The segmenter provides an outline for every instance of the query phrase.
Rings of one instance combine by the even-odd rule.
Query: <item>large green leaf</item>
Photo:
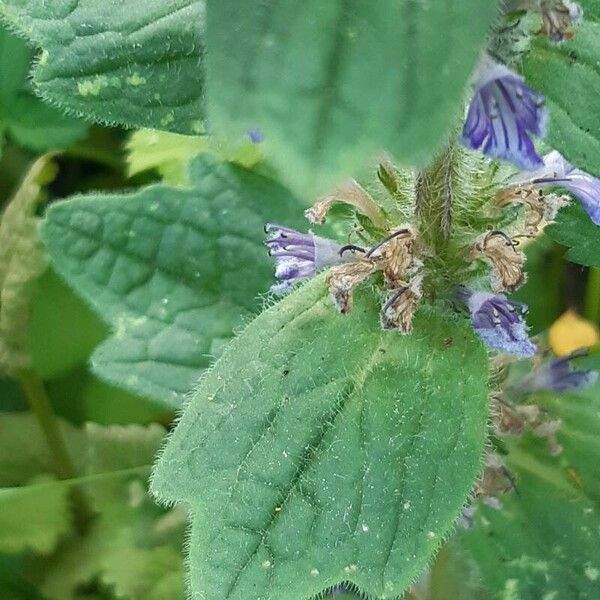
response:
[[[503,509],[498,511],[482,505],[478,507],[475,528],[461,535],[458,540],[468,551],[495,598],[509,598],[517,600],[558,600],[564,598],[592,599],[600,597],[600,563],[598,559],[598,546],[600,542],[600,483],[597,466],[600,460],[600,445],[597,440],[600,429],[600,388],[596,387],[586,396],[545,396],[537,399],[553,416],[562,418],[563,424],[557,435],[564,451],[558,456],[551,457],[543,440],[532,438],[511,442],[507,465],[516,477],[517,493],[502,498]]]
[[[396,598],[418,576],[451,529],[479,470],[487,422],[487,358],[468,324],[436,308],[424,307],[416,319],[414,336],[404,336],[380,329],[376,298],[369,292],[358,294],[353,312],[345,318],[334,310],[320,277],[259,316],[227,349],[201,382],[154,470],[152,490],[164,502],[183,501],[193,510],[189,563],[194,597],[215,600],[251,598],[290,600],[306,599],[343,580],[354,582],[361,590],[378,598]]]
[[[202,0],[167,0],[148,2],[141,0],[54,0],[1,0],[0,13],[16,28],[43,50],[33,74],[35,87],[40,94],[51,102],[85,117],[111,123],[118,123],[131,127],[153,127],[184,133],[198,133],[202,131],[202,103],[203,71],[202,66],[204,5]]]
[[[574,262],[588,266],[600,267],[600,228],[593,223],[583,208],[575,201],[569,206],[561,210],[555,222],[547,228],[548,235],[557,242],[569,248],[565,257]]]
[[[543,39],[536,40],[524,64],[524,72],[530,85],[544,93],[547,99],[550,113],[550,121],[547,140],[550,145],[560,151],[571,163],[592,174],[600,175],[600,104],[598,100],[600,92],[600,20],[598,12],[591,12],[588,16],[596,20],[587,20],[577,28],[575,38],[559,45]]]
[[[391,151],[400,162],[421,163],[437,150],[453,121],[460,113],[460,104],[471,72],[498,6],[488,0],[464,0],[460,2],[416,2],[412,0],[382,0],[374,3],[357,0],[271,0],[264,2],[237,2],[230,0],[209,0],[207,4],[207,88],[210,122],[215,131],[237,136],[257,128],[263,133],[265,153],[281,168],[282,175],[305,192],[320,191],[363,166],[383,149]]]
[[[114,329],[114,336],[101,345],[92,357],[93,368],[99,374],[115,384],[177,407],[202,372],[231,337],[235,328],[261,307],[260,293],[267,291],[273,280],[273,266],[263,245],[265,221],[273,221],[303,227],[298,201],[273,181],[241,168],[202,155],[191,166],[190,187],[185,189],[156,185],[128,195],[94,195],[56,204],[48,211],[42,231],[48,253],[56,269],[69,283]]]

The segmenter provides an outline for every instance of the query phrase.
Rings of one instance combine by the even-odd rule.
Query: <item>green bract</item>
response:
[[[320,277],[259,316],[228,348],[201,382],[154,470],[153,491],[164,502],[184,501],[193,511],[189,550],[193,597],[215,600],[253,598],[288,600],[307,598],[343,581],[351,581],[367,594],[380,598],[397,598],[421,572],[451,529],[480,469],[487,419],[487,373],[485,353],[466,322],[448,316],[441,308],[422,308],[411,337],[380,330],[376,300],[368,290],[358,295],[354,309],[349,316],[338,315],[327,297]]]
[[[298,201],[284,188],[273,181],[246,170],[202,155],[191,166],[189,188],[154,185],[128,195],[90,195],[54,205],[48,212],[42,230],[47,251],[55,267],[114,329],[114,335],[97,348],[92,358],[93,369],[111,382],[174,407],[179,405],[202,371],[249,316],[258,311],[262,302],[259,297],[273,281],[272,266],[263,243],[263,226],[269,219],[304,226]]]

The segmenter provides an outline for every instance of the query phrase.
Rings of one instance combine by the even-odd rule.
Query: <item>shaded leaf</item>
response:
[[[600,228],[594,224],[579,203],[575,202],[561,210],[554,223],[545,230],[553,240],[569,248],[566,254],[566,258],[572,261],[587,266],[600,267]]]
[[[496,3],[485,0],[465,0],[453,3],[386,0],[371,4],[355,0],[317,1],[279,0],[259,3],[209,0],[207,4],[207,89],[211,128],[236,140],[254,129],[262,132],[265,155],[279,167],[283,177],[307,196],[320,192],[356,171],[384,149],[406,164],[423,163],[438,149],[459,112],[467,81],[497,10]]]
[[[67,487],[54,484],[39,483],[23,487],[9,488],[0,488],[0,552],[11,553],[17,553],[29,550],[44,554],[52,551],[60,538],[71,530],[71,518]]]
[[[344,318],[332,306],[320,277],[260,315],[229,347],[201,382],[154,469],[152,490],[164,502],[183,501],[193,510],[189,563],[193,595],[214,600],[255,597],[283,600],[307,599],[347,579],[377,598],[397,598],[420,573],[451,529],[479,470],[487,419],[487,356],[468,324],[436,308],[424,307],[416,320],[414,336],[381,331],[375,300],[371,293],[358,294],[352,314]]]
[[[549,131],[546,139],[549,145],[558,150],[575,166],[600,177],[600,104],[597,100],[600,90],[600,73],[598,66],[600,59],[600,20],[594,21],[586,19],[576,30],[576,34],[572,40],[557,45],[542,38],[535,40],[523,67],[528,83],[546,95],[550,113]],[[598,12],[589,11],[588,17],[598,19]]]
[[[557,437],[564,450],[559,456],[551,457],[544,441],[533,437],[511,443],[509,448],[508,467],[515,476],[518,494],[502,497],[503,509],[498,511],[482,505],[478,507],[475,528],[460,535],[459,540],[478,567],[484,581],[496,597],[511,597],[528,600],[571,598],[596,598],[600,596],[600,567],[597,550],[600,539],[600,482],[597,471],[600,449],[597,436],[600,429],[600,388],[596,387],[585,396],[539,396],[534,400],[545,406],[552,416],[561,418],[563,423]]]
[[[200,374],[244,320],[261,307],[260,295],[273,281],[273,266],[265,251],[263,226],[266,221],[283,222],[292,226],[305,227],[297,201],[283,188],[271,180],[204,155],[195,159],[190,172],[190,186],[185,190],[156,184],[129,195],[91,195],[56,204],[49,209],[42,231],[47,251],[56,269],[69,283],[114,328],[114,335],[101,345],[92,356],[93,370],[107,380],[141,395],[152,397],[172,407],[179,405]]]
[[[4,0],[0,5],[0,13],[16,28],[43,50],[33,72],[33,79],[38,93],[51,102],[86,118],[133,127],[153,127],[185,133],[198,133],[202,131],[202,95],[203,79],[202,58],[203,2],[196,0],[167,0],[149,3],[142,0],[112,0],[101,2],[93,0],[59,0],[49,3],[44,0]]]

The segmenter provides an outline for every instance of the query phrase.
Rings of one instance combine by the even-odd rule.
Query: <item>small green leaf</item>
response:
[[[480,469],[487,419],[487,357],[468,324],[438,308],[424,307],[417,317],[412,337],[380,330],[377,304],[371,292],[357,294],[353,312],[344,318],[332,307],[321,276],[260,315],[229,347],[201,382],[154,470],[152,490],[163,501],[188,503],[193,511],[189,561],[193,594],[215,600],[254,598],[285,600],[307,599],[344,580],[354,582],[363,592],[378,598],[397,598],[422,571],[452,527]]]
[[[0,489],[0,552],[11,553],[17,553],[25,551],[32,551],[44,554],[51,552],[55,547],[59,539],[71,530],[71,519],[68,490],[65,486],[42,484],[35,484],[30,486]]]
[[[563,450],[559,456],[551,457],[544,441],[531,437],[510,443],[507,466],[516,478],[517,493],[500,498],[503,505],[500,511],[481,505],[477,507],[475,528],[459,535],[459,545],[470,553],[493,597],[529,600],[573,598],[590,599],[600,597],[600,562],[598,558],[598,545],[600,541],[600,485],[597,469],[600,459],[600,447],[597,436],[600,429],[600,388],[596,387],[585,396],[547,396],[536,398],[552,417],[561,417],[562,425],[557,435]]]
[[[547,139],[548,144],[561,152],[571,163],[584,170],[600,177],[600,104],[597,100],[600,94],[600,73],[598,67],[600,59],[600,22],[585,20],[577,29],[573,39],[559,45],[544,39],[539,39],[535,41],[523,67],[528,83],[546,96],[550,114],[549,129]],[[598,19],[598,13],[589,15]]]
[[[42,186],[48,183],[54,178],[55,168],[51,161],[51,155],[44,155],[33,164],[12,200],[6,208],[0,219],[0,371],[11,373],[19,369],[29,366],[30,360],[28,349],[28,325],[30,309],[30,298],[35,281],[46,268],[46,262],[39,239],[38,220],[35,215],[38,205],[42,198]]]
[[[263,226],[268,221],[281,222],[292,226],[305,227],[297,200],[275,182],[246,170],[202,155],[195,160],[190,170],[190,186],[184,190],[157,184],[130,195],[92,195],[57,204],[49,209],[42,230],[48,253],[56,269],[68,282],[114,329],[114,335],[101,345],[92,356],[92,368],[107,380],[141,395],[154,398],[172,407],[177,406],[237,327],[261,307],[260,292],[266,292],[273,281],[273,265],[265,250]]]
[[[388,150],[399,160],[407,164],[423,163],[437,150],[461,109],[461,101],[471,72],[497,10],[497,3],[486,0],[463,0],[459,2],[416,2],[412,0],[382,0],[373,3],[360,0],[273,0],[262,3],[207,0],[207,90],[211,127],[235,139],[253,129],[261,130],[265,155],[279,166],[283,177],[309,197],[357,171],[383,150]]]
[[[546,229],[549,236],[557,242],[569,248],[565,257],[574,262],[587,266],[600,267],[600,228],[593,223],[588,215],[578,202],[574,201],[570,206],[561,209],[555,222]]]
[[[151,127],[185,133],[198,133],[202,131],[203,44],[202,40],[204,5],[202,0],[165,0],[158,2],[146,2],[142,0],[115,0],[98,2],[94,0],[56,0],[50,3],[45,0],[3,0],[0,4],[0,12],[9,22],[43,50],[34,70],[33,79],[38,92],[53,103],[87,118],[134,127]]]

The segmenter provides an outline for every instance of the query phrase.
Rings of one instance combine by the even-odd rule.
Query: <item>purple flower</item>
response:
[[[524,304],[508,300],[503,294],[495,294],[483,292],[473,292],[461,286],[457,291],[458,298],[467,305],[471,314],[473,328],[476,332],[490,348],[521,357],[530,357],[536,352],[536,347],[528,337],[527,327],[520,313],[524,313],[528,310]]]
[[[553,151],[543,157],[543,164],[537,169],[528,173],[523,173],[510,180],[509,185],[534,185],[542,187],[547,186],[561,186],[580,200],[594,224],[600,226],[600,180],[579,169],[568,163],[558,151]]]
[[[253,144],[257,144],[262,142],[263,140],[264,142],[264,135],[261,130],[257,129],[258,128],[254,128],[249,130],[248,131],[247,133],[250,140]]]
[[[598,372],[590,370],[577,370],[572,367],[571,360],[578,355],[574,354],[550,361],[535,370],[517,385],[517,390],[524,392],[545,391],[564,392],[580,390],[593,385],[598,379]]]
[[[533,169],[543,164],[531,140],[531,134],[544,138],[547,120],[547,113],[544,96],[526,85],[523,78],[506,67],[493,61],[489,56],[485,55],[480,62],[473,77],[474,95],[469,108],[462,136],[462,142],[468,148],[481,151],[491,157],[511,161],[522,169]]]
[[[276,267],[275,276],[282,282],[272,286],[270,292],[279,295],[286,293],[297,282],[313,276],[323,268],[346,262],[348,258],[339,253],[343,247],[335,241],[309,233],[305,234],[283,226],[272,224],[267,224],[264,231],[272,236],[264,242],[269,248],[269,254],[276,258]]]

